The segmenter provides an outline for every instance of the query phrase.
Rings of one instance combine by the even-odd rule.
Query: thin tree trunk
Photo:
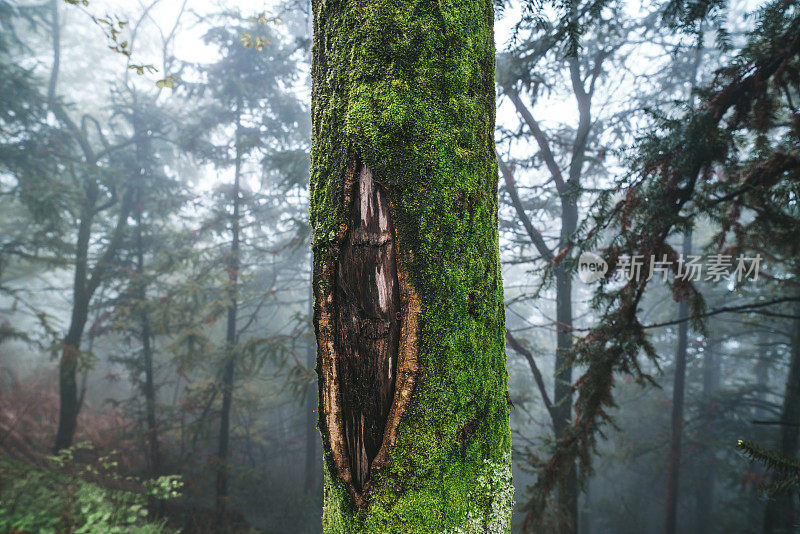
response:
[[[677,526],[677,502],[679,490],[679,474],[680,466],[682,423],[687,341],[688,335],[688,321],[682,321],[679,327],[679,344],[676,354],[676,366],[673,396],[673,410],[671,426],[670,459],[668,477],[665,529],[667,533],[674,532]],[[715,482],[715,462],[712,457],[708,459],[704,475],[696,495],[696,515],[698,534],[709,532]],[[709,413],[708,397],[718,388],[719,364],[713,345],[710,341],[704,361],[702,390],[705,405],[703,417],[708,422],[701,431],[706,441],[711,439],[708,431],[713,423],[713,417]],[[704,46],[704,29],[701,21],[699,38],[695,51],[690,80],[689,103],[691,109],[695,109],[695,94]],[[684,259],[691,253],[691,230],[684,235],[683,251]],[[678,363],[682,365],[680,393],[680,416],[676,414],[676,399],[678,395]],[[679,306],[679,315],[682,319],[688,317],[688,302],[684,299]],[[702,451],[700,458],[708,457],[708,452]],[[672,457],[677,452],[677,458]],[[683,344],[682,359],[681,348]]]
[[[590,503],[589,498],[589,491],[588,488],[583,494],[581,509],[579,513],[579,534],[592,534],[591,512],[589,506]]]
[[[147,437],[149,456],[148,461],[151,477],[158,477],[161,472],[161,463],[156,412],[156,395],[154,377],[152,339],[152,331],[148,313],[144,309],[140,315],[142,354],[145,375],[144,392],[146,413]],[[137,230],[137,270],[140,275],[143,271],[144,265],[143,252],[141,246],[141,229],[140,226]],[[145,288],[141,287],[139,291],[139,301],[143,302],[146,297]],[[137,216],[137,227],[141,224],[141,220]]]
[[[239,117],[237,117],[236,134],[236,154],[233,193],[233,212],[231,222],[231,244],[228,262],[229,304],[227,308],[226,353],[221,386],[222,394],[222,401],[218,447],[218,459],[216,507],[216,517],[218,525],[224,524],[227,509],[228,493],[228,464],[230,429],[230,421],[234,383],[234,374],[236,362],[238,285],[239,281],[240,215],[240,186],[242,155],[240,144],[241,126]]]
[[[59,362],[59,422],[54,447],[55,453],[70,446],[76,429],[79,404],[77,389],[77,369],[80,358],[80,344],[83,331],[88,315],[89,298],[87,298],[85,285],[87,274],[88,248],[93,214],[92,206],[84,205],[81,211],[76,248],[76,258],[73,282],[73,304],[69,329],[62,343],[62,352]],[[48,95],[51,102],[55,101],[60,62],[60,25],[58,8],[59,4],[58,0],[51,0],[51,28],[53,47],[53,65],[50,78]]]
[[[146,437],[148,446],[148,463],[151,477],[158,477],[161,473],[161,464],[156,413],[156,396],[153,365],[152,332],[150,320],[146,305],[147,291],[147,284],[144,278],[145,266],[145,251],[143,231],[142,213],[144,209],[144,202],[143,191],[146,186],[145,178],[152,173],[149,167],[151,147],[144,128],[136,116],[139,110],[134,110],[134,131],[137,136],[136,149],[137,159],[140,165],[136,179],[136,204],[135,215],[136,229],[135,233],[136,249],[137,298],[141,310],[139,315],[141,332],[142,358],[145,376],[145,381],[143,386],[147,431]]]
[[[681,455],[682,425],[683,421],[685,380],[688,342],[688,323],[687,319],[689,315],[688,301],[685,299],[680,302],[678,317],[683,321],[679,324],[678,339],[675,362],[675,371],[673,385],[671,424],[669,460],[666,499],[665,534],[675,534],[677,529],[677,508],[679,496],[679,486]],[[691,254],[692,246],[692,238],[690,230],[684,235],[683,248],[684,259]]]
[[[713,342],[709,341],[707,349],[704,354],[702,381],[702,408],[701,416],[703,423],[700,433],[702,447],[698,455],[702,461],[702,468],[698,474],[699,478],[696,496],[696,534],[709,534],[713,531],[712,516],[716,479],[716,463],[713,453],[713,448],[708,446],[713,438],[712,432],[715,419],[715,411],[712,405],[712,398],[719,386],[719,355]]]
[[[103,252],[90,272],[88,265],[88,252],[92,222],[96,213],[95,208],[98,192],[98,184],[91,179],[86,186],[86,197],[79,223],[73,286],[73,304],[69,330],[63,341],[62,355],[59,364],[59,394],[60,402],[59,423],[54,448],[55,453],[71,445],[77,425],[77,419],[80,406],[77,389],[77,371],[81,357],[80,344],[88,317],[91,300],[117,251],[126,228],[132,204],[132,190],[128,188],[122,196],[120,208],[115,227]]]
[[[586,91],[577,58],[573,57],[568,60],[571,83],[577,106],[579,120],[573,143],[568,179],[559,193],[561,205],[561,229],[559,243],[560,253],[569,247],[578,224],[578,200],[581,194],[581,181],[585,154],[592,125],[591,112],[591,94]],[[554,427],[556,438],[561,439],[572,418],[573,387],[572,382],[572,339],[573,319],[571,274],[561,264],[556,270],[557,323],[557,351],[555,365],[555,403],[557,415]],[[558,485],[559,534],[576,534],[579,530],[578,497],[579,492],[577,467],[575,462],[571,462],[560,478]],[[594,69],[599,68],[599,62]]]
[[[81,340],[88,317],[89,305],[91,297],[86,286],[88,263],[88,249],[93,215],[92,206],[86,206],[82,211],[78,232],[75,267],[74,268],[72,309],[69,329],[62,343],[62,353],[59,363],[59,421],[54,448],[55,453],[71,446],[77,425],[79,402],[77,388],[77,370],[81,357],[80,348]]]
[[[323,526],[326,533],[502,531],[509,527],[512,495],[502,288],[499,266],[497,214],[497,169],[494,151],[494,57],[492,0],[473,0],[451,3],[345,3],[314,0],[314,23],[311,197],[314,258],[315,324],[319,361],[320,419],[326,472]]]
[[[768,401],[769,384],[770,358],[768,353],[769,347],[769,338],[766,331],[760,330],[758,338],[759,343],[758,352],[759,356],[754,371],[756,379],[756,397],[758,405],[754,407],[753,414],[754,419],[759,420],[766,420],[770,418],[769,411],[767,408]]]
[[[791,346],[791,358],[781,413],[780,440],[779,450],[782,456],[792,459],[796,459],[798,446],[800,439],[800,319],[794,319]],[[794,505],[794,496],[790,492],[772,492],[765,510],[764,525],[764,534],[789,534],[796,532],[795,527],[799,522]],[[794,312],[795,316],[800,316],[800,304],[796,304]]]
[[[85,162],[91,169],[83,184],[85,196],[82,200],[78,224],[73,283],[73,301],[69,329],[62,342],[62,352],[59,362],[59,421],[54,446],[54,453],[71,446],[77,426],[77,419],[81,404],[77,390],[77,371],[81,358],[81,342],[92,298],[118,249],[125,231],[132,204],[132,190],[127,186],[121,196],[116,224],[102,253],[90,270],[89,263],[89,246],[94,218],[98,212],[99,185],[92,174],[97,168],[98,159],[88,139],[71,119],[57,99],[56,90],[60,60],[60,38],[58,8],[60,2],[53,0],[51,4],[53,53],[54,57],[49,86],[49,103],[56,117],[65,124],[83,151]],[[109,206],[117,202],[111,201]]]
[[[554,430],[556,439],[562,439],[572,417],[572,354],[572,283],[570,274],[562,268],[558,268],[556,285],[557,303],[557,348],[554,373],[555,391],[554,397],[555,401],[554,408],[555,415]],[[562,475],[558,485],[559,534],[572,534],[578,532],[578,490],[576,465],[574,461]]]

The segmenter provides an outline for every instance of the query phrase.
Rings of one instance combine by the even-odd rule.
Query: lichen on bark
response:
[[[508,513],[509,493],[487,489],[486,465],[503,465],[510,450],[504,339],[504,309],[498,254],[497,201],[497,171],[494,153],[494,74],[493,7],[491,0],[375,1],[314,0],[313,118],[311,222],[314,234],[315,312],[320,380],[320,428],[324,442],[326,479],[323,522],[326,533],[475,531],[476,520],[507,528],[508,522],[496,517]],[[372,462],[364,488],[354,478],[346,441],[341,405],[343,380],[336,368],[336,272],[347,240],[354,182],[361,167],[369,168],[388,201],[391,214],[400,306],[398,353],[393,395],[380,450]]]

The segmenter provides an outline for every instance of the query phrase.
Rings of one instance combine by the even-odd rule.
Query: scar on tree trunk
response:
[[[367,166],[352,158],[343,180],[343,219],[335,241],[321,265],[316,318],[320,359],[320,384],[323,421],[329,441],[333,471],[345,485],[356,506],[361,506],[369,489],[371,474],[388,464],[390,448],[394,445],[396,431],[401,415],[411,400],[417,369],[417,334],[420,303],[403,266],[410,262],[410,254],[399,247],[393,219],[394,207],[390,194]]]

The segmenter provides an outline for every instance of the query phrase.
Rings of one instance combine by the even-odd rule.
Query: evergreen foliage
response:
[[[800,488],[800,462],[794,459],[788,458],[777,452],[759,446],[747,440],[739,440],[737,446],[748,459],[762,464],[773,474],[774,478],[763,488],[771,492],[790,492],[797,493]]]
[[[796,207],[791,196],[779,193],[797,191],[798,144],[797,113],[793,105],[797,92],[800,18],[796,5],[778,0],[759,9],[756,27],[750,32],[747,45],[720,71],[710,85],[698,92],[699,103],[676,117],[661,117],[648,135],[639,142],[635,157],[630,160],[634,173],[621,180],[612,190],[601,195],[595,206],[592,222],[585,225],[575,246],[583,250],[603,250],[612,275],[622,254],[640,255],[645,259],[644,271],[648,271],[650,257],[671,259],[676,268],[677,253],[667,239],[692,227],[698,214],[717,214],[722,230],[716,243],[722,249],[730,232],[734,251],[760,251],[751,240],[764,243],[764,232],[797,232]],[[611,409],[615,407],[613,390],[617,377],[629,375],[641,383],[653,382],[639,355],[655,363],[659,358],[637,313],[648,282],[643,278],[616,285],[607,278],[595,293],[592,303],[598,314],[597,325],[576,341],[574,359],[586,370],[576,383],[576,416],[567,434],[540,472],[529,507],[529,518],[541,515],[549,493],[566,463],[579,457],[585,474],[591,473],[591,457],[602,424],[612,421]],[[693,326],[703,333],[704,300],[693,284],[679,279],[671,285],[675,300],[690,299]],[[778,240],[792,249],[794,241]]]

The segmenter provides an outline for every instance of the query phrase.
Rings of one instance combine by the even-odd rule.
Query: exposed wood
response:
[[[361,506],[369,489],[370,474],[388,464],[389,450],[394,444],[400,417],[411,400],[417,371],[417,316],[420,311],[419,301],[402,266],[407,260],[400,251],[392,221],[393,205],[390,197],[366,166],[360,165],[355,157],[344,176],[343,211],[347,214],[337,236],[338,247],[333,247],[320,267],[320,292],[315,313],[315,327],[317,331],[322,419],[326,425],[323,434],[329,441],[334,470],[357,506]]]
[[[357,490],[362,490],[369,476],[369,468],[381,445],[394,390],[400,323],[399,291],[391,216],[385,192],[376,182],[370,169],[363,164],[360,169],[350,210],[350,226],[337,261],[335,287],[337,364],[342,386],[340,399],[347,451]]]
[[[314,267],[319,269],[318,286],[319,293],[317,297],[314,315],[314,323],[318,349],[318,368],[320,395],[321,422],[324,421],[323,438],[329,441],[333,468],[340,481],[344,484],[357,507],[362,504],[361,494],[354,487],[350,464],[345,455],[346,451],[341,413],[339,409],[339,399],[340,381],[336,363],[334,309],[334,264],[336,256],[336,247],[332,247],[320,265]],[[350,206],[357,161],[353,158],[343,177],[343,206]],[[342,241],[347,230],[347,223],[341,224],[336,237],[337,241]]]

